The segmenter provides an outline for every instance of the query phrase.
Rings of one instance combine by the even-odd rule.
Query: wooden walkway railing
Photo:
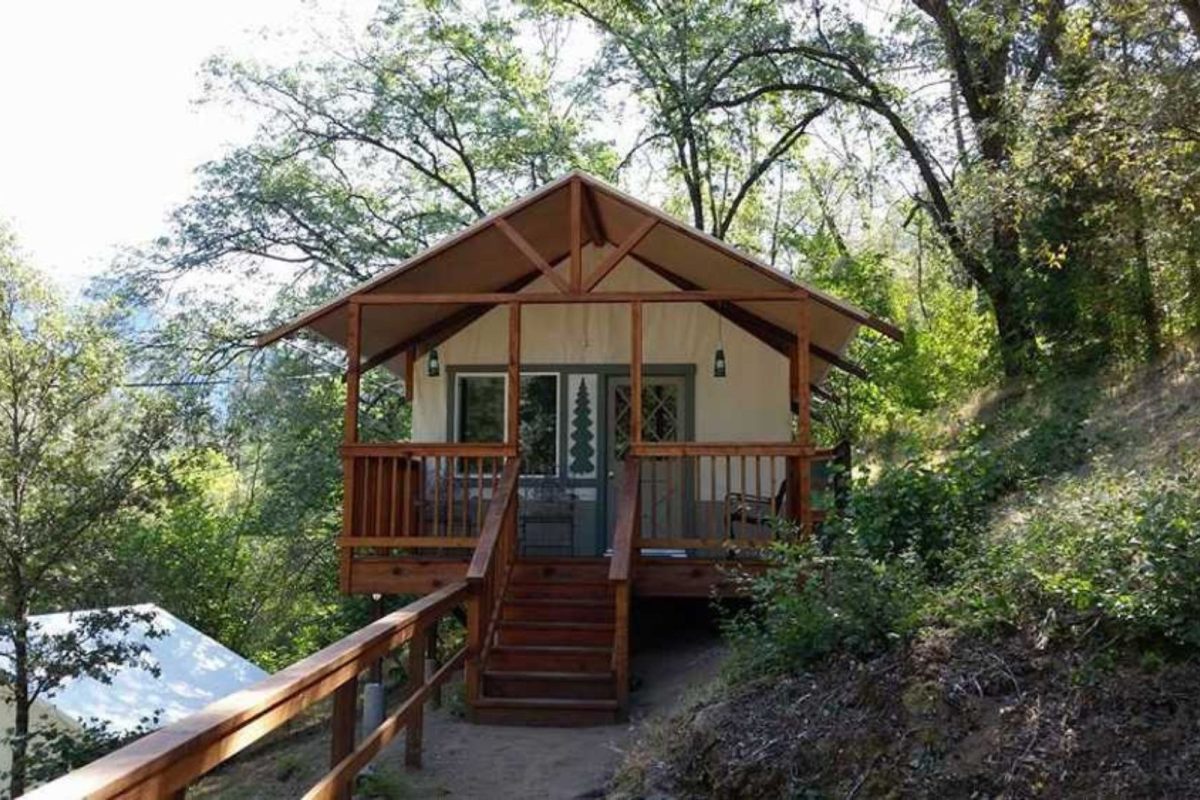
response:
[[[840,452],[836,449],[818,449],[795,443],[733,443],[665,442],[632,444],[629,452],[641,460],[641,531],[635,543],[636,548],[745,550],[775,539],[774,519],[793,518],[807,530],[822,518],[827,502],[823,497],[827,488],[821,480],[814,481],[813,465],[833,460]]]
[[[635,563],[634,550],[639,534],[641,519],[640,495],[641,479],[640,472],[641,462],[635,455],[626,458],[621,484],[618,488],[618,515],[614,531],[609,576],[615,602],[614,637],[612,652],[612,662],[618,706],[623,717],[628,715],[630,684],[630,619],[633,571]]]
[[[29,800],[167,798],[182,798],[187,786],[323,699],[333,695],[331,770],[304,797],[308,800],[320,798],[347,798],[357,773],[389,742],[406,729],[406,762],[420,764],[423,705],[442,683],[465,662],[465,647],[444,661],[432,676],[425,675],[426,637],[435,634],[437,622],[467,602],[468,586],[460,581],[424,597],[380,619],[311,656],[180,721],[164,727],[84,767],[24,795]],[[397,710],[355,746],[359,675],[406,642],[409,646],[407,696]]]
[[[496,491],[506,458],[515,454],[514,448],[506,444],[438,443],[352,443],[343,446],[345,508],[343,534],[338,543],[342,547],[406,548],[473,548],[481,530],[488,503]]]
[[[500,617],[503,600],[518,552],[518,529],[517,520],[519,496],[520,458],[510,458],[506,464],[497,490],[488,508],[482,531],[466,576],[469,592],[469,624],[465,681],[469,705],[472,709],[481,695],[483,666],[490,652]]]

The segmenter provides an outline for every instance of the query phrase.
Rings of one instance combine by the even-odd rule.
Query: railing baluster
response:
[[[476,518],[476,524],[470,533],[473,535],[478,535],[479,529],[482,525],[484,504],[484,494],[483,490],[484,482],[484,461],[482,457],[476,457],[477,483]]]

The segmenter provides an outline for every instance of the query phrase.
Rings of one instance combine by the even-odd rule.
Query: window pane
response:
[[[558,411],[558,381],[556,375],[536,375],[521,377],[520,429],[522,472],[528,475],[557,475]]]
[[[459,380],[459,403],[458,440],[462,442],[504,442],[504,425],[505,381],[504,376],[462,376]]]

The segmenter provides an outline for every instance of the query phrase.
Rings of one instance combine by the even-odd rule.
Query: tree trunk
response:
[[[1024,295],[1024,278],[1019,233],[1012,209],[1001,205],[993,209],[991,248],[987,255],[989,268],[988,279],[983,287],[992,304],[995,315],[1001,360],[1005,376],[1012,378],[1027,374],[1035,364],[1038,356],[1035,330]]]
[[[15,603],[15,617],[13,641],[14,683],[12,690],[15,709],[14,728],[11,749],[10,796],[16,798],[25,793],[26,782],[30,712],[28,663],[28,604],[19,597]]]
[[[1135,195],[1131,202],[1133,213],[1133,241],[1135,252],[1135,264],[1139,311],[1147,339],[1147,353],[1150,358],[1155,358],[1161,353],[1162,347],[1161,318],[1154,293],[1145,222],[1144,209],[1140,198]]]
[[[1200,39],[1200,0],[1179,0],[1180,4],[1183,8],[1196,37]]]

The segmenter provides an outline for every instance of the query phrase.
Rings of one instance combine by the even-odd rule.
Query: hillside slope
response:
[[[981,405],[974,417],[989,430],[971,446],[989,451],[989,458],[1040,434],[1039,420],[1063,414],[1061,400],[1069,400],[1071,418],[1049,420],[1079,456],[1015,482],[988,504],[986,516],[964,545],[961,530],[941,576],[922,585],[917,624],[894,635],[895,644],[865,652],[843,641],[832,653],[808,663],[735,675],[684,712],[647,728],[615,780],[611,797],[696,798],[1143,798],[1200,797],[1200,362],[1180,355],[1169,362],[1128,376],[1070,380]],[[1049,440],[1028,452],[1054,462],[1055,441]]]

